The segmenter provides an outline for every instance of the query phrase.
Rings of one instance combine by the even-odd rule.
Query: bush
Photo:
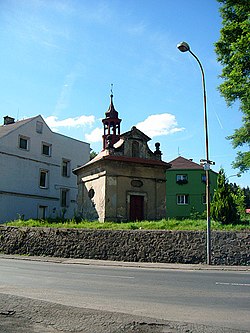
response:
[[[211,204],[211,216],[214,220],[222,223],[223,224],[235,224],[239,223],[240,219],[240,215],[241,199],[238,199],[231,189],[230,185],[227,180],[225,173],[222,168],[219,172],[217,180],[217,188],[215,191],[212,203]]]

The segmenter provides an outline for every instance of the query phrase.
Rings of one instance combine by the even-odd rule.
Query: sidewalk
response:
[[[188,333],[248,333],[244,330],[233,329],[226,327],[209,326],[200,324],[165,320],[151,318],[123,313],[96,310],[92,309],[69,306],[28,298],[0,293],[0,333],[47,333]]]
[[[8,259],[23,260],[34,261],[51,262],[65,264],[88,265],[102,266],[125,267],[137,268],[150,269],[156,269],[179,270],[208,270],[237,271],[250,272],[250,266],[226,266],[220,265],[194,264],[186,264],[170,263],[132,262],[113,261],[103,260],[66,258],[39,256],[9,255],[0,253],[0,259]]]

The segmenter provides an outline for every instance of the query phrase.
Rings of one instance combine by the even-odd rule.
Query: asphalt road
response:
[[[180,270],[97,266],[91,265],[79,265],[67,263],[40,262],[36,261],[8,259],[0,259],[0,293],[21,296],[76,307],[118,312],[173,321],[194,323],[250,331],[250,272],[207,270],[194,271]]]

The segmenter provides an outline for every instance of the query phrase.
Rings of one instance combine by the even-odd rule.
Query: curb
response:
[[[129,262],[117,261],[101,260],[89,259],[63,258],[57,257],[35,256],[14,255],[4,254],[0,254],[0,259],[12,259],[19,260],[36,261],[57,263],[64,264],[84,265],[88,265],[109,267],[123,267],[132,268],[155,269],[180,270],[191,271],[197,270],[198,271],[204,270],[211,271],[233,271],[250,272],[250,266],[231,266],[199,264],[190,264],[168,263],[163,263],[141,262]]]

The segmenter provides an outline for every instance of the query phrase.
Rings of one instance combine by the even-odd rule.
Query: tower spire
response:
[[[111,104],[114,109],[113,102],[113,84],[111,84],[110,93],[110,106]]]
[[[105,149],[109,146],[115,144],[120,138],[120,125],[121,119],[119,119],[118,114],[118,113],[115,109],[113,102],[113,84],[111,84],[110,95],[110,104],[108,109],[105,114],[106,117],[102,120],[104,126],[103,143],[103,149]]]

